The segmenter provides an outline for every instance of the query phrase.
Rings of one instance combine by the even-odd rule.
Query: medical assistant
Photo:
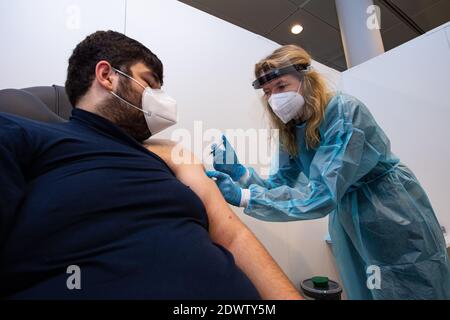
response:
[[[278,171],[266,180],[260,178],[251,167],[246,179],[241,182],[241,188],[250,190],[250,197],[244,211],[248,215],[264,221],[290,221],[322,218],[329,214],[329,228],[333,250],[344,286],[350,299],[450,299],[450,266],[441,229],[428,198],[415,176],[391,151],[389,140],[362,102],[353,97],[340,93],[332,98],[327,107],[324,119],[319,129],[321,140],[318,148],[308,149],[305,142],[305,123],[296,126],[296,139],[300,155],[293,157],[280,148]],[[372,266],[379,267],[381,274],[381,288],[370,290],[367,285],[368,270],[374,270]]]

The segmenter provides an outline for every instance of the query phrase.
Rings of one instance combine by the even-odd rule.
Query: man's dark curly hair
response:
[[[97,63],[102,60],[106,60],[114,67],[128,73],[130,72],[130,67],[136,63],[141,62],[151,69],[162,86],[163,82],[163,65],[156,55],[139,42],[115,31],[97,31],[87,37],[77,45],[69,59],[69,63],[67,73],[67,78],[65,84],[65,90],[72,105],[76,106],[79,101],[87,92],[91,86],[95,76],[95,68]]]

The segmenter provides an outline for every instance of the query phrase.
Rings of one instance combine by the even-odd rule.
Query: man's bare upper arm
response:
[[[152,140],[144,146],[162,158],[175,174],[178,179],[184,184],[190,187],[202,201],[206,209],[208,215],[210,227],[210,234],[214,241],[223,245],[229,243],[238,232],[246,228],[240,220],[230,208],[223,197],[215,182],[206,175],[203,165],[191,152],[183,148],[172,141],[166,140]]]

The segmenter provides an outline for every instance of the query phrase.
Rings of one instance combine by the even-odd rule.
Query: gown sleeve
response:
[[[328,104],[323,129],[321,133],[321,142],[311,162],[307,188],[294,187],[287,185],[279,185],[269,189],[266,185],[254,184],[249,185],[250,197],[248,205],[244,211],[248,215],[265,221],[285,221],[304,220],[322,218],[336,209],[337,205],[350,186],[370,172],[376,165],[389,147],[389,142],[365,106],[357,100],[337,96]]]
[[[240,183],[241,187],[246,188],[253,184],[258,185],[267,189],[272,189],[282,185],[285,185],[293,187],[297,184],[298,177],[302,170],[298,163],[297,163],[293,157],[292,157],[280,147],[277,154],[274,159],[277,160],[272,163],[271,173],[267,180],[260,177],[256,171],[252,168],[248,168],[248,177],[245,178],[243,182]]]

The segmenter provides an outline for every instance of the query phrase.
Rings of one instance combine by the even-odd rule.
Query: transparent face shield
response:
[[[272,69],[265,73],[254,81],[252,85],[254,89],[260,89],[267,83],[280,77],[288,74],[292,74],[296,75],[301,74],[307,72],[311,70],[311,66],[308,64],[294,64],[285,67]]]

